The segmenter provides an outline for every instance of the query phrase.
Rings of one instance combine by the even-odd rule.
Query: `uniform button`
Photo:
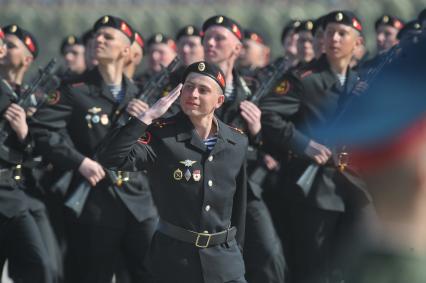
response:
[[[211,187],[213,186],[213,181],[211,180],[208,181],[208,186]]]
[[[213,156],[212,155],[208,157],[208,161],[211,161],[209,162],[213,161]]]
[[[210,205],[208,205],[204,208],[206,209],[204,210],[208,212],[210,209],[211,208]]]

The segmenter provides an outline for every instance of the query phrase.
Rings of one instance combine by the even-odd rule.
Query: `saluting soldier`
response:
[[[202,28],[204,35],[203,41],[206,61],[217,64],[225,75],[226,84],[225,93],[225,100],[222,107],[216,110],[216,115],[223,121],[232,126],[245,129],[249,138],[250,143],[248,159],[248,179],[247,230],[244,258],[247,270],[246,279],[250,282],[283,282],[285,264],[280,242],[275,230],[268,210],[262,198],[262,191],[261,184],[266,174],[265,164],[262,154],[258,150],[262,142],[260,117],[261,113],[256,105],[248,100],[252,94],[245,79],[240,76],[234,67],[242,49],[243,31],[237,22],[225,16],[217,15],[205,21]]]
[[[52,271],[49,261],[49,256],[46,249],[45,243],[38,226],[30,210],[34,204],[24,192],[22,181],[22,164],[31,158],[33,143],[28,131],[27,117],[24,109],[16,103],[19,98],[19,93],[12,83],[21,84],[26,71],[36,56],[38,51],[36,43],[31,34],[16,25],[5,27],[8,31],[7,42],[2,29],[0,29],[0,52],[2,76],[7,75],[6,79],[2,78],[0,84],[0,110],[2,127],[1,131],[0,160],[0,274],[6,258],[9,262],[9,273],[15,282],[33,282],[48,283],[53,282]],[[6,59],[7,50],[7,44],[11,53]]]
[[[142,173],[114,172],[105,170],[96,160],[96,150],[110,129],[119,123],[127,104],[138,92],[137,87],[123,74],[125,62],[128,58],[135,35],[133,29],[126,21],[107,14],[94,23],[95,43],[95,54],[98,65],[78,82],[61,87],[48,107],[44,107],[37,112],[33,121],[33,132],[38,150],[56,167],[75,171],[67,195],[68,196],[87,183],[91,186],[86,203],[79,218],[70,212],[67,216],[68,250],[65,273],[67,282],[111,282],[118,254],[122,253],[133,282],[145,282],[150,279],[143,262],[157,221],[156,214],[147,179]],[[67,142],[68,138],[72,143]]]
[[[284,75],[271,94],[265,97],[262,103],[262,124],[265,147],[282,157],[283,166],[282,201],[283,212],[280,219],[286,258],[288,262],[291,282],[341,282],[344,278],[333,258],[338,249],[340,240],[346,233],[350,234],[353,224],[364,211],[364,207],[369,203],[369,196],[364,192],[361,180],[344,170],[344,152],[333,159],[341,159],[343,171],[338,170],[334,162],[329,161],[332,156],[332,150],[325,145],[327,141],[319,138],[313,129],[317,127],[327,127],[346,100],[349,93],[358,81],[358,76],[348,67],[354,50],[360,42],[361,23],[352,12],[342,11],[334,11],[324,18],[326,55],[299,70]],[[308,167],[314,163],[320,165],[311,186],[304,190],[295,183],[302,184],[300,179]]]
[[[99,157],[104,166],[117,170],[148,169],[154,196],[159,211],[160,219],[149,252],[148,261],[156,282],[192,282],[201,283],[246,282],[244,278],[244,264],[241,252],[244,236],[246,201],[246,179],[245,160],[248,142],[246,136],[225,124],[215,116],[215,112],[224,102],[224,93],[226,85],[224,73],[215,65],[201,61],[188,66],[183,76],[184,86],[180,85],[142,114],[132,119],[123,127],[114,132],[101,149]],[[163,115],[179,96],[182,112],[170,118],[155,120]]]

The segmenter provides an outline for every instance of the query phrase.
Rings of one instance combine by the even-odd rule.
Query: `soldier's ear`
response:
[[[216,109],[217,109],[223,105],[225,98],[226,97],[222,94],[220,94],[218,98],[217,105],[216,104]]]
[[[33,55],[26,55],[24,58],[23,65],[28,68],[32,63],[34,59]]]
[[[243,46],[241,42],[239,41],[238,41],[234,48],[234,52],[237,56],[238,58],[241,53],[243,49]]]

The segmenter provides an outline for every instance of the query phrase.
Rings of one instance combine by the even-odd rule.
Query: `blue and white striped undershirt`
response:
[[[217,135],[216,134],[215,136],[208,138],[203,141],[209,151],[211,151],[214,147],[217,141]]]

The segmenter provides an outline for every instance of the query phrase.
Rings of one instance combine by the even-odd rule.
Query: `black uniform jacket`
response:
[[[161,219],[185,229],[199,232],[214,233],[223,231],[232,226],[238,229],[236,239],[229,243],[200,250],[193,245],[170,238],[157,232],[154,237],[149,258],[152,271],[158,277],[169,282],[199,282],[203,277],[205,282],[224,282],[239,278],[244,275],[244,265],[238,245],[242,246],[244,234],[246,202],[246,181],[245,160],[247,148],[247,137],[218,120],[218,140],[211,152],[209,152],[188,117],[182,112],[175,116],[155,122],[150,127],[136,119],[130,120],[128,124],[111,135],[102,148],[99,157],[102,164],[111,169],[131,170],[135,168],[139,170],[148,169],[154,197]]]
[[[85,157],[94,158],[96,150],[107,134],[115,124],[121,112],[125,111],[126,104],[138,93],[137,88],[124,75],[122,85],[125,90],[125,96],[121,103],[116,102],[108,87],[103,81],[96,67],[87,73],[79,82],[63,86],[57,93],[55,99],[52,99],[50,104],[43,107],[35,114],[31,124],[31,130],[34,136],[37,150],[50,162],[61,169],[74,169],[75,173],[68,193],[72,193],[84,179],[78,172],[78,168]],[[110,178],[105,178],[92,189],[80,219],[84,222],[110,226],[120,226],[125,224],[113,219],[122,219],[117,217],[114,209],[121,199],[137,220],[141,221],[156,214],[146,176],[142,173],[131,173],[128,181],[119,187],[113,184]]]
[[[345,86],[341,86],[337,76],[333,73],[325,56],[321,58],[308,64],[302,69],[284,75],[271,94],[263,98],[261,102],[262,115],[263,137],[266,149],[279,156],[284,160],[288,160],[289,152],[291,161],[283,166],[287,188],[291,188],[291,194],[299,195],[303,192],[292,187],[313,161],[303,153],[311,139],[324,145],[328,142],[317,136],[319,128],[326,128],[332,125],[332,121],[349,99],[350,92],[356,84],[358,77],[354,71],[348,70]],[[307,198],[312,205],[322,209],[336,211],[345,211],[348,203],[363,201],[369,199],[362,181],[348,170],[341,173],[336,167],[336,155],[333,162],[329,162],[326,166],[321,167],[315,179],[311,190]]]
[[[18,184],[13,179],[13,175],[5,174],[12,170],[19,164],[21,164],[30,158],[33,147],[32,139],[30,135],[22,142],[18,139],[15,133],[3,116],[10,104],[17,102],[17,98],[10,94],[11,87],[0,77],[0,119],[1,123],[4,123],[4,127],[0,130],[5,132],[1,134],[8,134],[4,144],[0,145],[2,148],[0,156],[0,215],[10,218],[19,215],[28,209],[28,200],[23,191],[18,188]],[[12,149],[16,154],[19,160],[11,160],[8,153]]]

